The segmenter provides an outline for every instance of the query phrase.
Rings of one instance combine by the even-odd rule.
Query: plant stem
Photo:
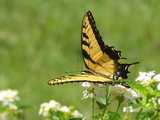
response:
[[[109,85],[106,85],[106,110],[109,103],[110,92],[110,88]]]
[[[95,98],[94,88],[92,88],[93,90],[93,98],[91,99],[92,101],[92,111],[91,109],[92,113],[92,120],[94,120],[94,114],[95,110],[94,112],[95,107],[94,102],[95,104],[95,100],[94,96]]]
[[[136,118],[137,120],[139,117],[139,116],[143,110],[143,108],[140,108],[139,112],[137,113]]]
[[[118,112],[121,104],[122,102],[121,103],[118,99],[118,104],[116,112]]]

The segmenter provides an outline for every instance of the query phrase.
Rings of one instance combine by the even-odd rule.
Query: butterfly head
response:
[[[138,64],[140,62],[134,62],[136,63],[126,64],[119,64],[118,71],[117,69],[116,76],[118,77],[122,77],[120,78],[127,79],[128,77],[128,75],[126,74],[130,73],[129,70],[128,70],[131,65]]]

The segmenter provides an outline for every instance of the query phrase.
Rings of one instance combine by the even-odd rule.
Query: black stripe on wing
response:
[[[111,47],[107,45],[105,47],[105,45],[99,32],[96,26],[96,24],[93,16],[91,12],[89,11],[88,10],[87,15],[89,20],[90,26],[91,24],[92,29],[97,41],[98,41],[98,43],[102,51],[106,53],[111,59],[115,60],[119,60],[121,57],[121,51],[116,50],[114,47]]]
[[[82,44],[88,47],[91,45],[86,41],[85,42],[83,39]]]
[[[115,60],[119,60],[121,57],[121,51],[116,50],[115,48],[111,46],[111,47],[107,45],[105,47],[105,52],[111,59]]]
[[[85,14],[87,14],[88,18],[90,24],[96,39],[102,51],[105,52],[105,45],[98,30],[96,26],[96,24],[93,16],[91,12],[89,11]]]
[[[83,32],[82,35],[83,33],[83,37],[87,38],[85,39],[89,39],[89,38],[87,34]]]
[[[84,58],[89,60],[93,63],[96,64],[96,63],[90,56],[84,49],[82,49],[82,53],[84,57]]]

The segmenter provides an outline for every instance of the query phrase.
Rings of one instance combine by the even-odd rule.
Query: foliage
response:
[[[120,89],[117,91],[120,93],[119,91],[124,91],[119,94],[115,97],[118,102],[116,110],[112,110],[112,112],[109,108],[108,110],[109,106],[113,106],[113,101],[111,97],[115,95],[109,95],[109,99],[108,97],[104,98],[105,97],[100,97],[96,102],[99,107],[100,111],[95,117],[95,120],[141,120],[148,120],[146,119],[154,120],[158,120],[160,117],[159,106],[160,108],[160,92],[159,94],[160,86],[160,74],[156,74],[155,70],[150,72],[140,72],[140,75],[137,77],[136,81],[128,81],[128,83],[131,88],[127,88],[123,86],[117,85],[114,87],[111,88],[114,89]],[[107,94],[111,94],[113,92],[106,90]],[[132,91],[131,89],[132,87]]]
[[[82,99],[83,100],[92,99],[92,119],[95,120],[151,120],[158,120],[160,117],[160,81],[160,74],[158,74],[154,71],[149,71],[151,72],[139,72],[139,76],[137,77],[135,81],[125,81],[125,83],[129,85],[127,87],[122,85],[115,82],[115,85],[111,86],[111,85],[101,85],[96,84],[97,88],[105,87],[106,89],[106,94],[104,95],[99,95],[96,93],[97,89],[96,90],[95,84],[84,82],[82,83],[82,87],[84,88]],[[50,100],[49,102],[45,102],[40,105],[39,114],[40,115],[42,120],[84,120],[87,118],[83,115],[77,110],[72,106],[69,106],[63,105],[58,102],[54,100]],[[25,120],[24,113],[25,108],[21,105],[20,104],[20,98],[18,95],[18,91],[9,89],[7,90],[1,90],[0,93],[0,119],[3,120]],[[96,103],[97,107],[94,104]]]
[[[1,90],[0,93],[0,119],[3,120],[23,120],[25,119],[24,112],[24,106],[21,105],[19,99],[20,101],[20,97],[18,95],[18,91],[9,89],[7,90]]]

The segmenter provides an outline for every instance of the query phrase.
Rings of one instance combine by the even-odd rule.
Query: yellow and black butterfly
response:
[[[120,78],[125,79],[129,76],[126,75],[130,72],[128,70],[129,66],[139,63],[137,62],[129,64],[124,64],[119,62],[119,61],[121,58],[121,51],[116,50],[114,47],[106,45],[104,43],[96,26],[92,13],[89,10],[85,15],[82,22],[81,39],[81,46],[83,59],[87,70],[82,72],[83,73],[72,75],[64,76],[54,79],[48,81],[49,85],[53,85],[57,84],[75,82],[83,82],[88,81],[86,82],[101,83],[113,83],[115,79],[116,79]]]

